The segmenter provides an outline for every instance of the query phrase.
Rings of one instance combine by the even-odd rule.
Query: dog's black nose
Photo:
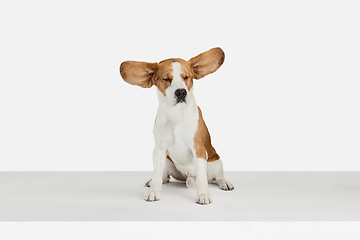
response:
[[[178,97],[176,98],[183,99],[186,97],[187,93],[186,89],[178,89],[175,91],[175,95]]]

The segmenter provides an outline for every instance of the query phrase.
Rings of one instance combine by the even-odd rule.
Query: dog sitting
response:
[[[210,204],[212,200],[208,187],[208,183],[216,183],[220,189],[228,191],[234,189],[233,185],[225,179],[223,172],[223,165],[222,161],[212,145],[209,132],[206,126],[200,109],[196,104],[193,92],[193,79],[198,80],[216,71],[224,62],[225,54],[221,48],[214,48],[186,61],[179,58],[175,58],[164,60],[159,63],[128,61],[123,62],[120,67],[120,74],[127,83],[145,88],[156,86],[159,106],[153,130],[155,141],[155,146],[153,152],[153,177],[146,184],[149,188],[144,200],[152,202],[160,199],[162,184],[169,182],[171,176],[175,179],[186,182],[187,187],[196,186],[196,202],[200,204]]]

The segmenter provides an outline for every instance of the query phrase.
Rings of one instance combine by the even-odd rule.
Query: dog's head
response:
[[[130,61],[123,62],[120,67],[120,73],[122,77],[127,83],[145,88],[149,88],[155,85],[162,94],[169,106],[174,106],[180,103],[186,103],[188,94],[191,90],[193,85],[193,79],[200,79],[205,76],[214,72],[221,66],[224,61],[225,55],[221,48],[214,48],[186,61],[182,59],[176,58],[164,60],[159,63],[153,63]]]

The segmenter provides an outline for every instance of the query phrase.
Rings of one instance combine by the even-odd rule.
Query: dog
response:
[[[216,71],[224,62],[225,54],[221,48],[213,48],[192,58],[188,61],[178,58],[173,58],[154,63],[131,61],[126,61],[120,64],[120,74],[125,82],[145,88],[156,86],[159,105],[153,129],[155,144],[153,152],[153,177],[145,185],[149,187],[145,200],[151,202],[160,200],[162,184],[169,182],[171,176],[177,180],[186,182],[187,188],[196,185],[196,203],[204,205],[212,203],[212,199],[208,187],[208,183],[216,183],[220,189],[227,191],[234,189],[233,185],[225,179],[223,172],[223,165],[222,161],[212,145],[209,132],[203,118],[201,110],[196,104],[193,92],[193,79],[198,80]]]

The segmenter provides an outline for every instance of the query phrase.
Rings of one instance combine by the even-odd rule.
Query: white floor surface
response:
[[[225,177],[234,184],[235,189],[229,192],[223,191],[213,184],[209,185],[213,200],[212,204],[206,206],[195,204],[195,188],[187,188],[184,183],[178,182],[172,179],[170,183],[164,184],[160,201],[150,203],[143,200],[148,188],[144,187],[144,183],[151,178],[152,172],[0,172],[0,221],[283,221],[360,221],[360,172],[226,172]]]

